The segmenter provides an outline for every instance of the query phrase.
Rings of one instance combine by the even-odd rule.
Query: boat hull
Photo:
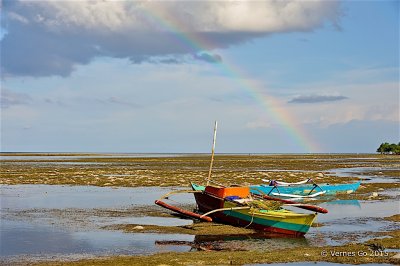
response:
[[[255,229],[260,231],[276,233],[300,237],[307,233],[315,218],[316,218],[316,214],[304,214],[296,213],[283,209],[273,211],[254,209],[244,209],[240,210],[227,210],[210,214],[213,220],[237,226]],[[228,201],[205,192],[194,194],[198,207],[200,212],[205,213],[218,209],[225,208],[234,208],[240,206],[236,202]]]

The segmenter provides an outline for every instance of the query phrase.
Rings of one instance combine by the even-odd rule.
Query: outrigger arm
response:
[[[253,194],[266,200],[280,201],[281,202],[286,203],[284,204],[288,206],[290,205],[294,207],[296,207],[304,209],[321,213],[329,213],[327,212],[329,211],[324,208],[314,205],[304,204],[300,203],[290,200],[282,199],[274,197],[272,197],[264,193],[260,190],[256,189],[260,194],[261,195]]]
[[[326,193],[326,191],[320,191],[313,194],[303,195],[290,194],[278,193],[271,193],[272,195],[277,196],[293,198],[313,198]]]
[[[190,217],[198,219],[209,222],[212,222],[212,218],[207,216],[198,214],[181,208],[171,205],[168,204],[162,201],[164,199],[173,194],[186,193],[202,193],[202,191],[184,190],[180,190],[178,191],[174,191],[167,193],[154,202],[156,203],[155,204],[170,210],[181,214]]]

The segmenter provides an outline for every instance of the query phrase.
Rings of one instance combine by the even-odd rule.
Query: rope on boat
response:
[[[254,211],[250,213],[253,215],[251,216],[252,218],[249,224],[244,227],[245,228],[247,228],[253,223],[254,219]]]
[[[178,190],[176,191],[172,191],[165,194],[158,199],[160,200],[169,198],[167,197],[173,194],[186,193],[202,193],[202,191],[186,190]]]
[[[205,217],[203,216],[208,216],[209,214],[221,211],[228,211],[237,210],[250,209],[250,207],[230,207],[228,208],[222,208],[213,210],[206,213],[200,216],[200,218]]]

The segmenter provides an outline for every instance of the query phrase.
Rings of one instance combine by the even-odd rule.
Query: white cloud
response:
[[[243,31],[266,32],[270,33],[274,32],[306,30],[306,31],[314,28],[320,26],[323,21],[327,19],[333,22],[337,19],[338,11],[338,1],[254,1],[216,2],[213,4],[216,5],[217,23],[213,25],[215,30],[234,31]]]
[[[338,13],[338,1],[286,1],[37,1],[23,2],[22,5],[38,8],[38,12],[33,20],[53,30],[70,30],[74,31],[77,27],[104,32],[109,31],[141,30],[148,31],[169,30],[155,20],[161,20],[174,26],[180,26],[188,31],[201,32],[259,32],[266,33],[297,30],[308,30],[320,26],[323,21],[327,20],[336,21]]]
[[[119,58],[128,58],[135,63],[152,60],[151,58],[167,56],[169,61],[174,61],[171,56],[190,54],[200,54],[192,59],[205,60],[199,52],[228,47],[245,41],[272,33],[298,31],[310,31],[322,26],[327,22],[335,24],[339,16],[339,1],[182,1],[96,1],[83,0],[79,1],[20,1],[6,2],[3,7],[4,18],[7,32],[1,42],[1,49],[5,52],[2,59],[2,74],[23,75],[28,76],[69,75],[76,65],[89,63],[94,57],[103,56]],[[218,56],[213,59],[222,60]]]

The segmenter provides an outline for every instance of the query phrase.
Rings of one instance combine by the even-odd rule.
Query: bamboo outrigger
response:
[[[171,195],[173,194],[184,193],[201,193],[200,191],[196,191],[190,190],[192,191],[185,190],[181,190],[179,191],[173,191],[168,193],[164,195],[159,199],[155,201],[155,204],[175,212],[179,213],[183,215],[201,220],[208,222],[212,222],[212,218],[205,215],[201,215],[172,205],[170,205],[161,200],[166,199]]]

